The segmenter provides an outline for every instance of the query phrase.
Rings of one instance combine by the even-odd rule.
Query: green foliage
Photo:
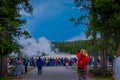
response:
[[[5,55],[6,55],[12,52],[20,52],[20,49],[23,48],[17,41],[17,39],[18,39],[22,36],[26,38],[30,37],[29,33],[27,31],[23,31],[21,28],[21,26],[22,26],[27,22],[24,20],[20,19],[21,17],[20,11],[27,12],[25,13],[31,14],[32,10],[32,6],[29,4],[29,0],[0,0],[0,54]]]
[[[107,47],[111,46],[112,43],[112,47],[115,48],[120,44],[120,1],[118,0],[74,0],[74,2],[76,6],[77,7],[81,7],[86,10],[88,11],[88,16],[86,13],[86,15],[88,18],[88,22],[86,23],[87,25],[87,29],[86,34],[88,38],[90,35],[92,39],[93,37],[93,41],[98,37],[95,35],[100,34],[100,36],[102,43],[100,46],[103,47],[107,46]],[[82,14],[81,17],[84,17]],[[79,21],[78,21],[78,23],[81,23]],[[95,47],[98,46],[97,44]],[[76,21],[75,23],[77,23]],[[80,24],[78,24],[76,24],[78,25]],[[87,3],[89,4],[86,4]]]
[[[71,54],[75,54],[81,49],[86,49],[89,55],[93,55],[92,48],[91,44],[89,40],[83,40],[79,41],[67,42],[53,42],[54,45],[55,43],[55,47],[59,49],[60,52],[66,52]]]

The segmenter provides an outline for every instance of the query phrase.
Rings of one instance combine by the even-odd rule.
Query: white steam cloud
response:
[[[38,39],[38,41],[33,38],[25,39],[20,39],[20,41],[19,41],[22,46],[23,46],[25,47],[21,50],[23,54],[23,55],[30,56],[39,56],[43,54],[43,53],[48,54],[54,53],[54,51],[52,51],[51,46],[52,45],[51,42],[44,37],[42,37]]]

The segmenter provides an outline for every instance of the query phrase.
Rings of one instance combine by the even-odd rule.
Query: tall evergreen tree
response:
[[[87,30],[87,36],[92,36],[93,40],[97,41],[95,36],[99,33],[100,35],[100,42],[101,42],[100,46],[102,57],[102,63],[103,75],[106,75],[106,73],[105,73],[107,68],[107,64],[106,60],[109,48],[109,46],[112,46],[113,50],[114,48],[115,50],[120,43],[120,1],[118,0],[74,0],[74,2],[77,8],[78,7],[82,7],[83,9],[88,11],[88,15],[85,16],[88,17],[88,21],[87,25],[88,23]],[[74,18],[72,18],[72,21],[76,23],[77,23]],[[95,44],[97,48],[97,46],[99,45]],[[83,17],[82,15],[80,18]],[[81,19],[79,22],[80,24]]]
[[[6,59],[7,54],[10,54],[12,52],[20,52],[20,48],[22,48],[22,46],[18,44],[17,39],[18,39],[22,36],[26,38],[31,36],[29,34],[27,31],[21,29],[21,28],[26,22],[26,21],[21,19],[21,15],[20,13],[21,11],[25,12],[29,14],[31,14],[32,10],[32,6],[30,5],[29,0],[0,0],[0,58],[1,56],[0,60],[1,58],[0,64],[2,69],[0,69],[1,75],[3,75],[7,73],[6,66],[7,68],[7,61],[5,61]]]

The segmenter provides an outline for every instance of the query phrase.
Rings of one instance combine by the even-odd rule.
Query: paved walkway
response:
[[[77,73],[70,69],[66,69],[65,67],[43,67],[43,70],[42,75],[38,75],[37,72],[37,68],[36,68],[32,71],[29,73],[25,75],[24,75],[22,79],[13,79],[16,80],[78,80],[77,75]],[[93,79],[89,79],[87,80],[91,80]]]

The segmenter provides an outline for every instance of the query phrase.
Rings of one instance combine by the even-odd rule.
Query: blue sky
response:
[[[21,11],[21,13],[24,19],[28,20],[27,21],[26,25],[23,26],[24,29],[28,30],[33,38],[37,40],[38,39],[41,37],[44,37],[51,41],[57,41],[55,42],[62,41],[69,41],[74,40],[85,39],[85,33],[84,35],[85,29],[85,28],[86,27],[82,26],[75,27],[71,21],[70,23],[69,19],[72,17],[78,18],[80,15],[81,14],[79,9],[74,8],[74,5],[73,0],[31,0],[30,2],[33,7],[33,11],[32,15],[27,14]]]

